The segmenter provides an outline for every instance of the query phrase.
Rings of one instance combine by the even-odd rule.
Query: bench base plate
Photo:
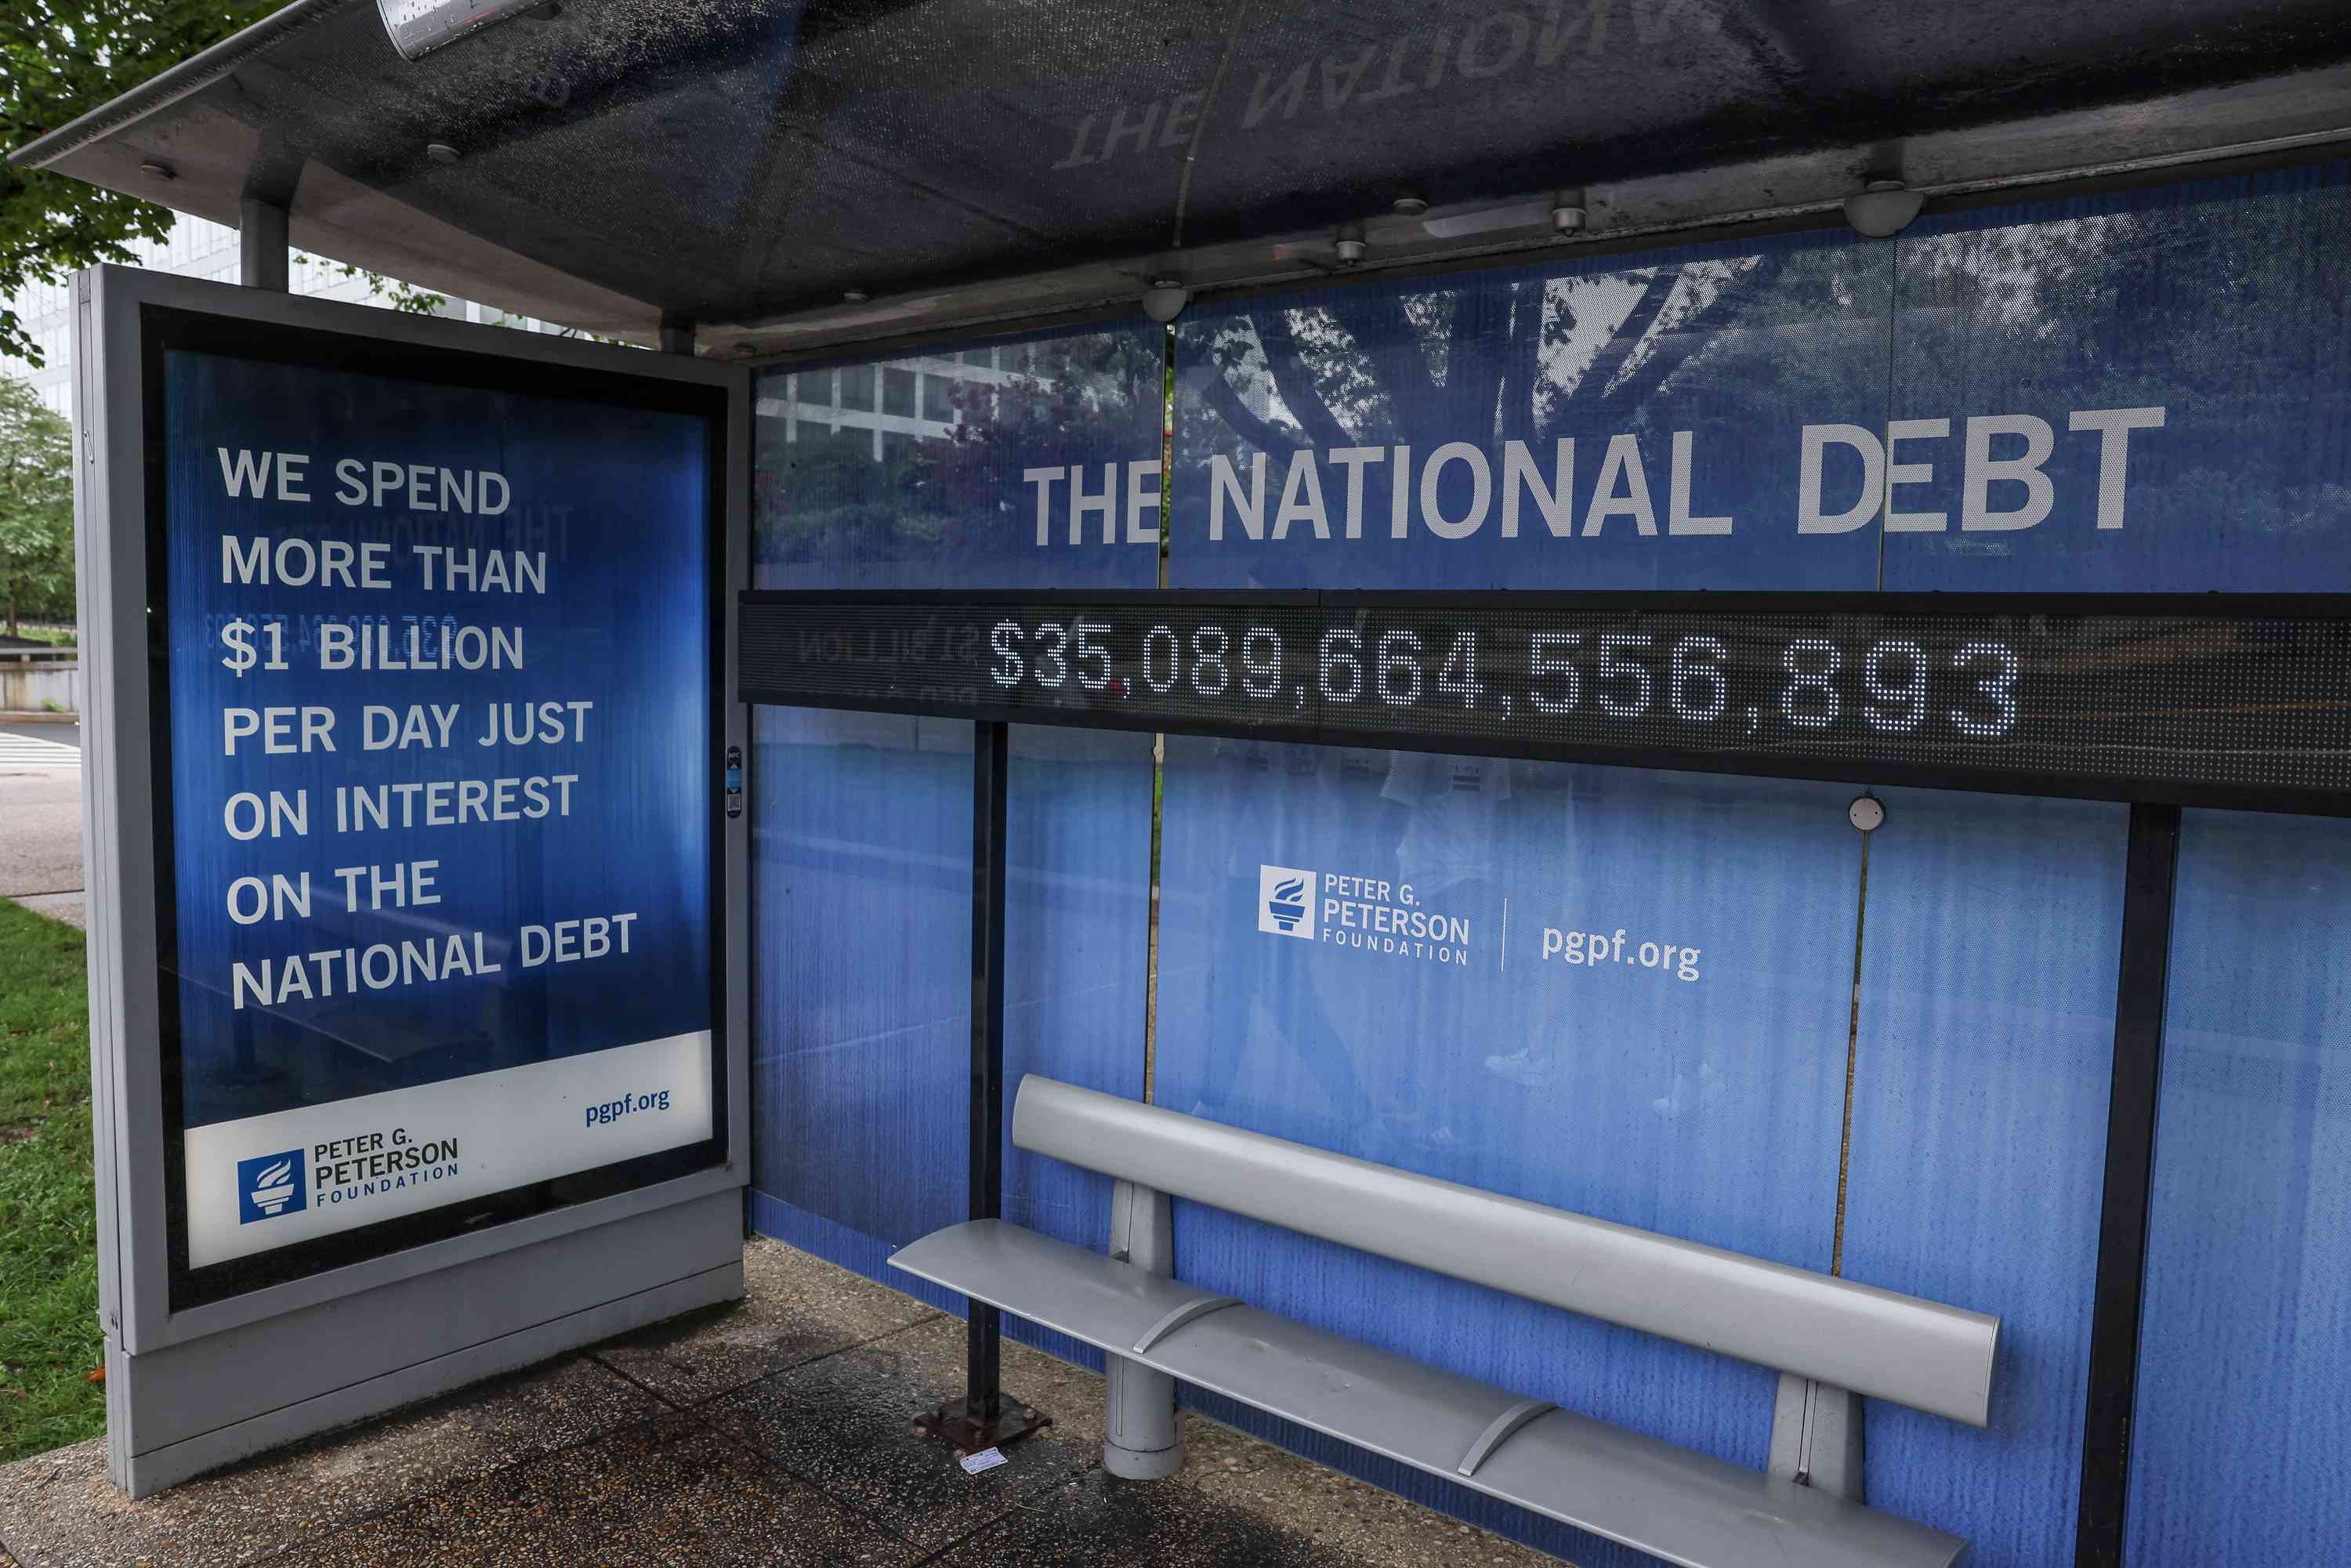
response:
[[[992,1420],[973,1413],[967,1398],[949,1401],[935,1411],[917,1417],[914,1425],[926,1436],[967,1455],[1005,1447],[1052,1424],[1051,1417],[1007,1395],[999,1397],[998,1413]]]

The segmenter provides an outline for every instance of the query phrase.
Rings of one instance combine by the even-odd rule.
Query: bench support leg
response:
[[[1855,1503],[1864,1502],[1863,1400],[1856,1393],[1782,1372],[1779,1382],[1767,1472]]]
[[[1108,1391],[1103,1462],[1110,1474],[1131,1480],[1160,1479],[1175,1474],[1182,1466],[1185,1453],[1180,1418],[1175,1406],[1175,1381],[1170,1375],[1116,1354],[1107,1355]],[[1173,1277],[1172,1207],[1167,1194],[1122,1180],[1114,1183],[1110,1245],[1111,1254],[1160,1277]]]

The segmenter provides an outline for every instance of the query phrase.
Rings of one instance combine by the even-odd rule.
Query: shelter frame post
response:
[[[2121,1568],[2141,1324],[2181,811],[2179,806],[2138,803],[2130,811],[2105,1169],[2085,1415],[2081,1487],[2077,1518],[2076,1568]]]
[[[239,279],[245,286],[281,293],[290,291],[289,217],[287,207],[258,196],[246,195],[239,203]]]
[[[968,1218],[991,1221],[1001,1218],[1004,1074],[1005,953],[1009,727],[1004,721],[980,721],[974,724],[968,1190]],[[967,1317],[967,1393],[917,1422],[930,1436],[967,1453],[1002,1446],[1050,1424],[1050,1417],[1002,1393],[1000,1385],[1001,1313],[996,1306],[970,1300]]]

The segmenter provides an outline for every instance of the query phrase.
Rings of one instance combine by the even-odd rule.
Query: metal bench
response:
[[[1687,1568],[1799,1562],[1812,1568],[1946,1568],[1965,1559],[1966,1542],[1862,1504],[1862,1396],[1886,1399],[1978,1427],[1986,1425],[1999,1319],[1485,1192],[1194,1118],[1031,1075],[1021,1082],[1013,1119],[1014,1145],[1115,1178],[1110,1257],[993,1219],[952,1226],[896,1251],[892,1266],[1097,1346],[1109,1355],[1108,1469],[1136,1479],[1170,1475],[1183,1459],[1173,1380],[1185,1381]],[[1306,1326],[1173,1280],[1171,1197],[1177,1197],[1773,1368],[1782,1373],[1766,1472],[1680,1448]]]

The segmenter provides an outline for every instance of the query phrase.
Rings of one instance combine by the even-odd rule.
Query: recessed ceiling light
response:
[[[403,58],[411,61],[481,28],[501,21],[538,5],[541,0],[377,0],[380,17],[390,41]]]
[[[151,160],[141,163],[141,172],[158,180],[169,182],[176,178],[176,170],[170,164],[160,161]]]
[[[435,141],[428,144],[425,150],[427,155],[432,161],[444,165],[454,164],[459,161],[461,154],[456,147],[449,143]]]

